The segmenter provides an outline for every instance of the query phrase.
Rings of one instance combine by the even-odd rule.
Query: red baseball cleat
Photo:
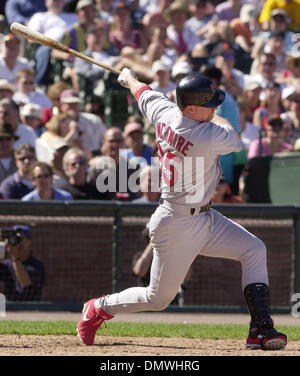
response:
[[[79,320],[77,329],[78,335],[84,344],[88,345],[92,345],[94,343],[94,339],[97,331],[105,320],[111,320],[114,316],[107,314],[102,308],[96,309],[94,304],[97,298],[90,300],[84,304],[82,314],[80,320]]]
[[[250,330],[249,335],[246,342],[246,348],[252,349],[275,350],[283,350],[287,343],[287,338],[285,334],[277,332],[275,328],[261,328],[251,327]]]

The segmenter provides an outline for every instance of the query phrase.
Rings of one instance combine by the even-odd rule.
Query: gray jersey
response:
[[[219,155],[241,150],[242,144],[235,130],[230,125],[220,125],[210,122],[200,123],[184,116],[176,105],[161,93],[150,90],[144,90],[139,99],[139,106],[142,113],[156,127],[156,137],[158,144],[161,171],[162,175],[161,184],[162,198],[174,202],[192,207],[205,205],[210,202],[211,198],[221,176],[222,172],[219,162]]]

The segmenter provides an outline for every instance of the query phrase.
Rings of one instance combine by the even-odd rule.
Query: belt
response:
[[[209,211],[211,207],[211,202],[203,206],[199,207],[192,207],[192,208],[185,205],[179,204],[172,202],[166,200],[160,197],[159,204],[180,214],[186,215],[190,215],[192,216],[197,215],[201,213]]]

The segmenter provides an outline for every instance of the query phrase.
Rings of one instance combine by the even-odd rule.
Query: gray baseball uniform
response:
[[[111,315],[123,312],[155,311],[165,309],[175,296],[191,264],[198,255],[233,259],[240,262],[242,267],[242,289],[249,284],[259,282],[268,284],[266,260],[266,248],[263,242],[247,231],[241,226],[212,209],[201,212],[201,208],[208,204],[221,175],[221,169],[219,163],[219,155],[240,150],[242,146],[237,133],[228,125],[220,125],[210,122],[200,123],[182,115],[176,104],[172,103],[163,94],[150,90],[146,85],[137,95],[140,111],[155,125],[162,173],[161,188],[162,192],[160,205],[152,216],[149,224],[150,236],[154,251],[154,255],[151,270],[151,280],[148,288],[134,287],[99,299],[98,306]]]

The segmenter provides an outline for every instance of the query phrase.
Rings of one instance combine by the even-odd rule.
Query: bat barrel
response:
[[[41,44],[46,46],[52,48],[65,52],[69,54],[87,61],[91,63],[99,66],[107,70],[112,72],[118,76],[121,72],[105,64],[99,62],[82,53],[81,53],[66,46],[57,41],[50,38],[41,33],[31,29],[19,23],[15,22],[10,25],[10,31],[14,34],[25,38],[35,43]]]

